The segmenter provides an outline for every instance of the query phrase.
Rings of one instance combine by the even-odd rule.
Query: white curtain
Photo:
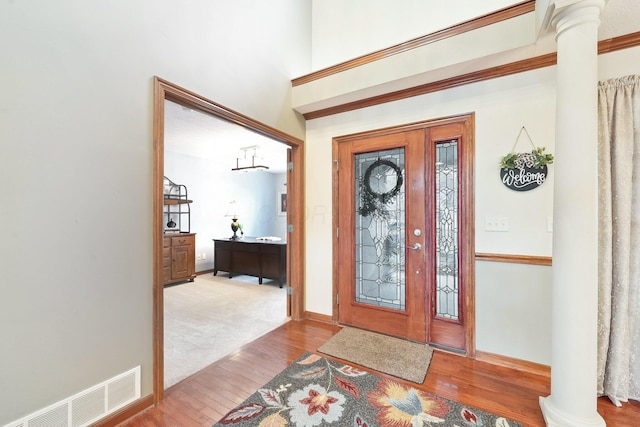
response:
[[[640,400],[640,197],[640,76],[627,76],[599,83],[598,113],[599,117],[599,288],[598,393],[607,396],[618,406],[630,399]]]

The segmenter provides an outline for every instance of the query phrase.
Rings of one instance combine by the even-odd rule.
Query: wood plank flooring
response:
[[[230,410],[240,403],[305,352],[316,352],[317,348],[338,331],[340,327],[308,320],[297,322],[290,322],[269,333],[168,389],[163,402],[120,425],[124,427],[159,426],[183,427],[196,426],[211,426]],[[547,396],[550,392],[549,378],[491,364],[436,350],[424,384],[417,386],[412,383],[406,383],[469,406],[495,413],[520,422],[525,426],[545,426],[538,402],[539,396]],[[598,412],[605,418],[608,427],[640,427],[640,402],[631,402],[620,408],[615,407],[606,397],[598,400]]]

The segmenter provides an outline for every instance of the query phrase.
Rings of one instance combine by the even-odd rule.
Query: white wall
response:
[[[91,2],[64,0],[54,2],[0,2],[0,179],[4,203],[0,203],[0,223],[6,227],[0,242],[0,267],[1,271],[0,330],[3,350],[0,354],[0,426],[47,406],[135,366],[142,365],[142,396],[152,393],[152,99],[152,79],[154,74],[296,137],[304,136],[304,122],[290,108],[290,79],[310,70],[310,1],[278,0],[267,2],[230,2],[218,0],[196,0],[183,4],[165,0]]]
[[[550,345],[551,329],[550,305],[551,301],[551,267],[533,265],[478,261],[476,267],[476,343],[479,350],[491,353],[551,365],[551,349]]]
[[[417,0],[396,0],[392,2],[387,0],[312,0],[313,7],[312,20],[312,69],[318,70],[435,32],[495,11],[521,3],[517,0],[451,0],[444,2]],[[640,3],[636,0],[608,0],[601,15],[602,21],[599,31],[600,40],[636,32],[639,28],[637,19],[631,19],[640,13]],[[530,27],[531,34],[537,33],[551,1],[547,0],[536,0],[535,13],[535,24]],[[501,40],[495,39],[494,45]],[[452,51],[452,55],[456,55],[456,51]]]
[[[391,2],[387,0],[313,0],[312,27],[313,40],[312,53],[312,64],[313,70],[325,68],[350,59],[417,38],[494,11],[519,3],[513,0],[485,0],[481,1],[459,0],[449,0],[445,2],[439,2],[419,0],[395,0]]]
[[[307,252],[315,254],[306,263],[306,307],[308,311],[330,315],[332,311],[331,184],[332,176],[331,139],[335,137],[369,130],[475,111],[475,162],[476,252],[552,256],[552,233],[547,231],[547,218],[552,215],[554,165],[550,166],[547,181],[537,189],[522,193],[509,190],[499,181],[499,158],[510,151],[522,126],[526,127],[535,145],[546,147],[548,152],[554,153],[555,101],[555,66],[483,82],[309,121],[307,125],[306,156],[306,174],[314,179],[307,181],[305,190],[307,197]],[[546,364],[550,364],[550,268],[477,263],[476,282],[476,298],[478,305],[476,329],[478,350],[500,354]],[[639,47],[600,57],[602,79],[640,71]],[[504,216],[509,218],[509,232],[489,232],[484,230],[484,219],[488,216]],[[528,139],[523,136],[517,147],[527,152]],[[540,322],[531,322],[534,314],[540,318]],[[514,316],[520,310],[529,315]],[[509,305],[510,300],[520,306]]]

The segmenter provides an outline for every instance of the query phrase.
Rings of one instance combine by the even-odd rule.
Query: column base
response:
[[[546,397],[540,397],[539,400],[540,405],[545,421],[547,427],[606,427],[606,424],[603,418],[596,412],[593,414],[584,414],[584,417],[575,417],[570,414],[564,413],[554,406],[551,400],[551,396]]]

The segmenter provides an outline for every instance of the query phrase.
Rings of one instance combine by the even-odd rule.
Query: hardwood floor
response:
[[[338,331],[340,327],[308,320],[297,322],[290,322],[269,333],[209,366],[167,390],[163,402],[120,425],[124,427],[159,426],[211,426],[225,414],[240,403],[305,352],[316,352],[317,348]],[[449,399],[521,422],[525,426],[545,426],[538,402],[539,396],[545,396],[551,393],[548,376],[530,374],[436,350],[424,383],[420,386],[410,383],[406,383]],[[640,426],[640,404],[632,401],[621,408],[615,407],[607,398],[601,398],[598,402],[599,413],[604,417],[609,427],[625,427]]]

